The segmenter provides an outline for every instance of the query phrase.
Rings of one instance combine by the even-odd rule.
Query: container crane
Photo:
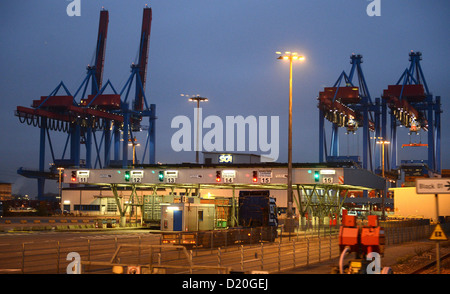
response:
[[[152,17],[152,9],[146,6],[143,11],[141,35],[139,50],[139,57],[138,64],[131,64],[131,73],[126,83],[121,90],[120,95],[125,95],[121,111],[125,118],[123,129],[123,157],[122,167],[127,167],[128,149],[127,147],[129,139],[134,137],[133,132],[141,130],[141,123],[143,117],[149,117],[149,123],[148,134],[143,155],[142,162],[144,162],[147,148],[149,151],[149,163],[155,163],[155,148],[154,150],[155,134],[156,108],[155,104],[148,105],[145,93],[147,67],[148,63],[149,47]],[[128,102],[129,92],[135,79],[135,97],[132,109],[129,109]],[[116,140],[115,152],[117,158],[118,146],[119,142]]]
[[[390,110],[390,132],[391,140],[390,149],[392,168],[397,168],[397,126],[403,126],[409,130],[410,134],[418,134],[421,130],[427,132],[428,144],[416,143],[403,144],[402,147],[428,147],[428,157],[426,161],[426,168],[429,172],[436,173],[441,173],[441,153],[440,149],[441,133],[440,113],[442,112],[441,108],[440,95],[434,98],[428,87],[420,62],[422,59],[422,53],[411,51],[409,54],[409,67],[405,69],[395,85],[390,85],[383,92],[382,98],[384,103]],[[383,133],[387,133],[388,129],[387,124],[387,114],[383,114],[382,119]],[[420,161],[421,166],[423,161]]]
[[[319,162],[331,161],[350,160],[362,163],[362,167],[373,171],[372,151],[370,141],[370,132],[375,132],[378,138],[380,134],[380,100],[378,97],[373,104],[370,94],[361,66],[362,60],[362,55],[353,53],[350,57],[352,66],[348,75],[343,71],[336,82],[332,87],[325,87],[323,91],[319,93],[318,101],[319,115]],[[358,156],[342,157],[339,153],[339,139],[338,132],[340,127],[345,127],[347,131],[353,133],[362,128],[363,136],[363,157],[361,162]],[[325,125],[325,119],[331,122],[332,126],[330,152],[328,153],[326,148]],[[356,75],[357,81],[353,82]],[[379,159],[376,155],[376,161]],[[375,151],[375,155],[379,154]]]
[[[85,141],[87,149],[87,157],[90,157],[91,137],[92,128],[89,126],[99,127],[102,121],[110,119],[111,120],[123,121],[123,117],[119,115],[110,113],[95,109],[81,107],[76,101],[75,97],[84,86],[83,96],[85,95],[90,80],[91,82],[91,94],[96,95],[102,83],[103,69],[104,62],[109,15],[107,10],[101,10],[100,15],[98,37],[96,51],[96,62],[94,66],[87,65],[87,75],[78,89],[75,95],[73,96],[62,81],[48,96],[42,96],[40,100],[33,100],[32,108],[18,106],[16,110],[16,114],[19,118],[20,122],[40,127],[40,137],[39,170],[35,171],[19,169],[18,173],[27,177],[33,178],[37,178],[38,184],[38,198],[42,199],[44,192],[45,180],[57,178],[55,166],[80,166],[80,144],[82,133],[86,132],[85,126],[88,126],[88,140]],[[68,134],[62,158],[64,157],[70,139],[70,160],[56,159],[50,135],[49,130],[67,132]],[[46,142],[48,142],[53,160],[53,168],[50,172],[46,172],[45,167]],[[65,92],[65,95],[57,95],[62,88]]]
[[[140,62],[138,66],[132,68],[132,72],[139,73],[138,79],[139,89],[136,93],[136,111],[129,112],[127,101],[122,102],[121,96],[123,92],[118,93],[109,80],[103,86],[103,74],[109,18],[109,12],[104,9],[100,12],[100,16],[95,58],[95,64],[87,66],[87,75],[73,96],[62,81],[48,96],[43,96],[38,100],[33,100],[32,107],[17,106],[15,113],[20,122],[35,126],[40,128],[40,138],[39,167],[38,171],[19,168],[18,173],[26,177],[38,179],[38,198],[43,199],[45,179],[58,179],[58,172],[55,167],[77,167],[96,168],[97,164],[100,168],[110,166],[111,147],[114,139],[114,159],[128,166],[128,130],[131,125],[138,126],[134,129],[140,131],[139,124],[143,116],[147,116],[151,119],[145,150],[149,149],[149,163],[155,163],[155,104],[148,106],[144,93],[147,68],[148,50],[151,19],[151,8],[146,7],[144,11],[143,26],[143,39],[140,48]],[[49,130],[68,133],[61,159],[56,158]],[[45,168],[46,142],[48,142],[53,162],[49,173]],[[124,150],[122,159],[119,158],[120,130],[123,130]],[[85,145],[86,151],[86,159],[81,161],[81,145]],[[96,131],[102,131],[102,136],[99,144],[96,135]],[[103,166],[100,156],[102,147],[104,150],[104,157]],[[70,152],[69,159],[64,159],[68,148]],[[145,102],[146,108],[141,110],[139,106]],[[108,88],[112,90],[113,94],[105,94]],[[96,156],[94,159],[92,150],[95,145]],[[79,104],[75,98],[80,94],[81,98]],[[86,96],[90,82],[90,94]],[[59,94],[62,90],[65,94]]]

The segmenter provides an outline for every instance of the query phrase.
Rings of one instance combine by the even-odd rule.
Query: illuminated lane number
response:
[[[224,179],[224,183],[233,183],[234,182],[234,178],[230,177],[225,177]]]
[[[176,178],[166,178],[166,182],[169,183],[175,183],[176,182]]]
[[[136,178],[133,178],[133,182],[136,183],[141,183],[142,182],[142,178],[138,177],[134,177]]]
[[[333,182],[333,178],[331,177],[324,177],[323,179],[323,183],[326,184],[332,184]]]
[[[271,182],[271,178],[269,177],[261,177],[260,180],[261,183],[264,184],[269,184]]]

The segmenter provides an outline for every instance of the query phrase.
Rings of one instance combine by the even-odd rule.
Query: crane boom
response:
[[[102,10],[100,13],[100,17],[98,35],[96,51],[95,68],[95,79],[96,83],[92,82],[92,95],[96,95],[102,87],[102,83],[104,64],[106,46],[106,42],[108,29],[109,18],[109,14],[107,10]]]
[[[141,33],[141,37],[139,51],[139,75],[141,86],[137,81],[136,86],[136,95],[134,103],[134,110],[143,111],[143,101],[144,95],[143,91],[145,91],[146,81],[147,69],[149,50],[149,44],[151,27],[152,15],[152,11],[150,7],[146,7],[143,12],[142,29]]]

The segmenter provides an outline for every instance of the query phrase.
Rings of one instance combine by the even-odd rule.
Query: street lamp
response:
[[[385,146],[386,144],[390,144],[390,142],[386,140],[380,140],[375,142],[378,144],[382,144],[382,176],[384,179],[385,175]]]
[[[289,77],[289,118],[288,141],[288,176],[287,199],[288,204],[287,217],[287,230],[292,233],[293,230],[293,202],[292,179],[292,69],[293,61],[302,61],[306,59],[302,56],[300,56],[295,52],[286,52],[283,54],[280,52],[276,52],[279,56],[277,59],[289,61],[290,66]]]
[[[62,173],[64,172],[64,168],[62,167],[58,167],[57,170],[58,170],[59,178],[59,204],[61,208],[62,191]],[[63,211],[62,208],[61,211]]]
[[[133,168],[136,163],[136,146],[140,146],[140,143],[137,143],[137,140],[135,136],[132,140],[131,137],[128,141],[132,143],[128,143],[128,146],[132,146],[133,156]]]
[[[385,174],[385,145],[390,144],[390,142],[382,138],[378,138],[382,140],[380,140],[376,141],[377,144],[381,144],[382,146],[382,176],[384,180],[385,184],[386,183]],[[384,196],[383,194],[382,203],[382,217],[381,217],[384,221],[385,217],[385,199],[387,195],[386,187],[385,186]]]
[[[188,101],[195,102],[197,102],[197,132],[196,149],[195,147],[196,153],[196,162],[198,165],[199,161],[199,138],[199,128],[200,124],[199,119],[200,115],[199,114],[200,106],[200,102],[207,102],[208,100],[208,98],[201,97],[198,95],[188,99]],[[180,95],[184,96],[183,94]]]

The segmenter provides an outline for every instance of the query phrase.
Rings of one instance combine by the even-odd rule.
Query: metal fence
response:
[[[327,260],[339,256],[338,236],[334,233],[327,236],[321,236],[298,238],[300,239],[292,238],[289,242],[289,238],[280,239],[276,242],[264,242],[252,245],[248,244],[244,245],[232,246],[225,248],[219,248],[212,250],[203,250],[191,251],[194,264],[203,265],[215,265],[221,267],[227,267],[232,271],[246,273],[254,271],[262,271],[270,273],[274,273]],[[202,270],[193,272],[196,273],[212,273]]]
[[[72,259],[67,260],[68,254],[73,251],[79,254],[83,263],[83,273],[91,274],[100,273],[111,273],[111,264],[122,265],[127,264],[144,265],[161,273],[220,273],[232,271],[242,272],[259,271],[274,273],[331,259],[340,256],[337,229],[323,228],[321,230],[297,231],[289,235],[285,233],[281,234],[274,242],[254,242],[250,244],[237,244],[218,247],[193,249],[183,253],[174,246],[161,246],[161,240],[152,234],[144,234],[133,237],[102,237],[105,239],[90,238],[77,241],[61,241],[34,243],[23,243],[16,247],[0,245],[0,273],[47,274],[65,274]],[[435,227],[425,221],[381,222],[385,230],[385,242],[387,246],[422,239],[428,238]],[[440,224],[446,232],[450,232],[450,223]]]
[[[381,226],[385,229],[385,244],[388,245],[399,244],[418,240],[423,239],[428,239],[431,235],[434,229],[435,225],[431,224],[428,219],[421,220],[394,221],[385,222],[381,222]],[[441,224],[442,229],[448,233],[450,233],[450,222]]]
[[[53,274],[66,273],[67,267],[72,260],[67,260],[67,257],[70,252],[75,252],[79,254],[82,260],[89,261],[93,259],[98,260],[109,260],[117,248],[122,244],[145,244],[156,238],[150,235],[131,237],[111,237],[104,239],[81,239],[77,241],[54,241],[35,243],[23,243],[19,246],[15,247],[0,245],[0,274],[11,273],[33,274],[37,273],[44,274]]]

